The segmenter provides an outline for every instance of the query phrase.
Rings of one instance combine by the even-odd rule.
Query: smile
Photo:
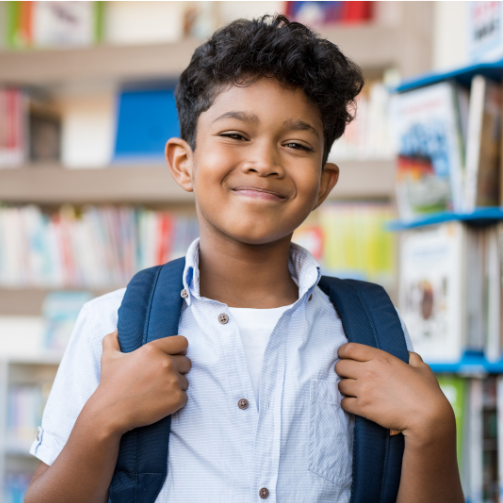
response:
[[[255,199],[259,199],[273,201],[280,201],[286,198],[280,194],[276,192],[270,191],[264,189],[253,187],[239,187],[232,190],[231,188],[232,192],[238,195]]]

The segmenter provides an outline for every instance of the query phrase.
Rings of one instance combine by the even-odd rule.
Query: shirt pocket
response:
[[[340,394],[337,387],[337,382],[324,380],[318,380],[312,379],[310,389],[309,449],[309,470],[335,484],[345,484],[351,480],[352,470],[353,418],[344,412],[340,405]]]

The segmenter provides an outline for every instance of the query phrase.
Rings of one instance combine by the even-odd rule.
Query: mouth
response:
[[[255,187],[238,187],[230,190],[234,193],[239,196],[248,197],[254,199],[259,199],[273,201],[281,201],[286,199],[286,197],[278,192],[266,189]]]
[[[254,199],[259,199],[273,201],[281,201],[287,198],[278,192],[261,188],[245,186],[246,187],[237,187],[230,190],[237,195]]]

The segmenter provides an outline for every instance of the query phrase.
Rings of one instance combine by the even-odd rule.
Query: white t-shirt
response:
[[[256,399],[257,407],[259,402],[259,386],[265,351],[270,337],[274,329],[283,313],[294,305],[283,306],[278,308],[268,309],[236,308],[228,308],[238,326],[247,362],[249,372],[254,393]]]

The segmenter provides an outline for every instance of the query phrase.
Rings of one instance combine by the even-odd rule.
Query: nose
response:
[[[280,178],[284,176],[284,170],[280,161],[279,154],[274,146],[269,144],[263,144],[261,145],[257,145],[248,151],[248,156],[242,167],[244,172],[249,173],[255,173],[262,177],[275,176]]]

